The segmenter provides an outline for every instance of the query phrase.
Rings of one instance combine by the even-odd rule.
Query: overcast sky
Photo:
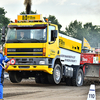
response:
[[[95,25],[100,25],[100,0],[32,0],[32,6],[31,10],[33,11],[37,11],[38,14],[43,14],[44,17],[49,17],[47,16],[52,15],[56,16],[56,17],[61,25],[62,25],[62,30],[64,30],[66,26],[67,26],[71,23],[69,22],[76,20],[82,22],[84,24],[88,22],[92,22],[94,26]],[[16,18],[17,20],[17,15],[21,13],[19,12],[25,11],[24,0],[0,0],[0,7],[4,7],[5,11],[7,11],[6,17],[7,17],[14,21]]]

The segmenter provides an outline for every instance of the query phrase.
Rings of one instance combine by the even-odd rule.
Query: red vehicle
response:
[[[86,52],[85,53],[81,53],[81,58],[80,65],[83,66],[84,79],[93,80],[99,80],[100,78],[100,54]]]

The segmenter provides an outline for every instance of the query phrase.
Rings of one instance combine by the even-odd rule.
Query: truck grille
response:
[[[9,57],[9,60],[13,59],[11,58],[15,59],[15,64],[13,65],[19,65],[23,67],[22,65],[41,65],[39,64],[41,60],[42,61],[45,61],[45,65],[48,65],[48,59],[47,58],[35,57]]]
[[[13,48],[9,48],[8,50],[7,48],[7,56],[42,56],[43,54],[43,48],[15,48],[17,49]]]

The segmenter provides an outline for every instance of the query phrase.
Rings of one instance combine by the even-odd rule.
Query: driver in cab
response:
[[[24,32],[20,32],[20,40],[21,40],[25,39],[24,34]]]

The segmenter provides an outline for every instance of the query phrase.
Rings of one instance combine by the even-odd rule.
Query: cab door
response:
[[[58,31],[57,34],[57,38],[53,38],[54,33],[53,35],[52,31],[57,29],[56,28],[56,27],[52,25],[50,25],[48,29],[49,30],[48,35],[48,47],[47,51],[48,53],[48,57],[52,58],[56,58],[55,57],[57,54],[59,46],[58,41]]]

